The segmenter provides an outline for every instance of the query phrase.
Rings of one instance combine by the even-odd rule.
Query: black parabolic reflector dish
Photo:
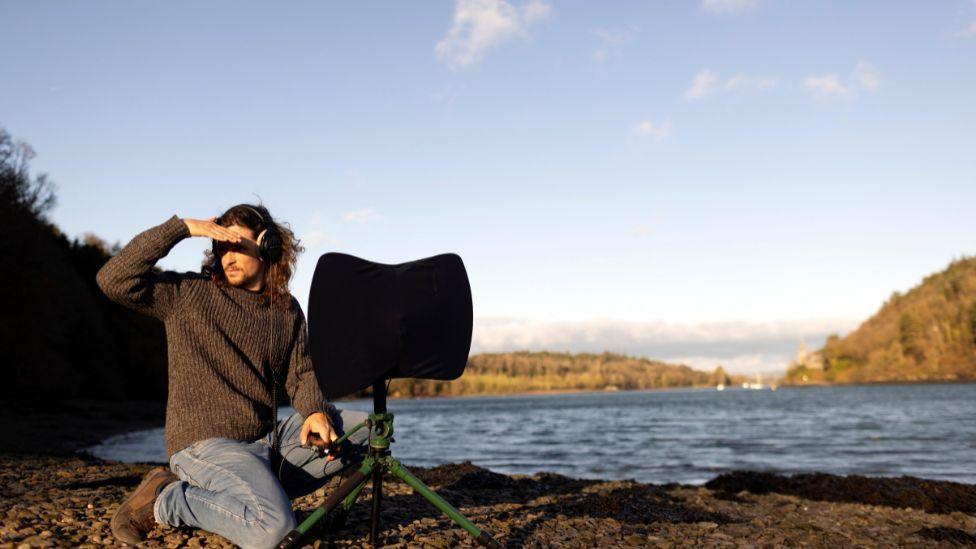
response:
[[[394,265],[377,263],[346,254],[331,252],[319,258],[312,281],[308,306],[308,330],[310,354],[326,396],[330,400],[351,394],[371,386],[375,381],[394,378],[413,378],[443,380],[456,379],[463,373],[470,349],[473,317],[470,285],[461,257],[448,253]]]

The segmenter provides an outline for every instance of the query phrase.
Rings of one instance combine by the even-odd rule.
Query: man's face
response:
[[[262,288],[264,273],[264,263],[260,260],[258,244],[255,240],[256,235],[250,229],[236,225],[230,225],[227,229],[240,235],[242,239],[241,243],[218,242],[218,248],[221,252],[220,261],[229,285],[259,292]]]

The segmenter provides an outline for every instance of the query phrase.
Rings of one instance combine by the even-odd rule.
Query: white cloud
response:
[[[684,97],[688,100],[698,100],[718,92],[731,93],[759,93],[771,89],[777,85],[778,79],[774,77],[766,76],[737,75],[727,78],[722,82],[720,77],[714,72],[706,68],[698,72],[693,78],[691,87],[685,92]]]
[[[716,75],[710,70],[706,68],[694,76],[692,85],[685,93],[685,98],[691,100],[703,98],[713,92],[717,81]]]
[[[446,63],[452,68],[464,67],[480,60],[487,51],[515,37],[524,36],[529,25],[548,17],[551,12],[551,6],[539,0],[531,0],[518,9],[504,0],[456,0],[452,25],[446,37],[435,46],[435,53],[438,59]]]
[[[970,37],[976,36],[976,21],[973,21],[962,33],[963,36]]]
[[[705,371],[711,371],[720,365],[728,373],[747,375],[751,376],[757,373],[765,375],[766,381],[771,381],[769,373],[780,374],[786,370],[790,362],[796,354],[784,353],[747,353],[742,355],[726,356],[682,356],[668,357],[667,362],[686,365],[694,369]]]
[[[640,137],[649,137],[658,142],[662,141],[670,135],[671,129],[671,122],[667,120],[659,124],[655,124],[648,120],[644,120],[636,123],[632,130],[633,135]]]
[[[338,244],[338,241],[333,237],[319,230],[312,230],[301,234],[299,237],[302,245],[309,249],[313,249],[328,245],[333,245]]]
[[[841,84],[840,80],[836,74],[830,74],[824,76],[816,77],[812,76],[805,79],[804,84],[807,89],[823,97],[849,97],[852,93],[851,89]]]
[[[600,353],[606,350],[689,365],[704,370],[710,370],[720,363],[730,372],[751,374],[757,371],[783,370],[794,356],[801,341],[805,341],[809,349],[818,348],[831,332],[843,333],[855,327],[857,322],[843,319],[821,319],[772,322],[715,322],[695,324],[620,321],[605,319],[572,322],[540,321],[512,318],[476,318],[471,352],[504,352],[520,350],[541,350]]]
[[[804,81],[804,86],[818,97],[823,98],[853,98],[861,91],[874,91],[880,86],[881,76],[877,68],[863,59],[858,61],[852,72],[848,83],[846,83],[835,73],[819,76],[809,76]]]
[[[547,18],[551,13],[551,5],[546,4],[540,0],[531,0],[522,8],[523,18],[526,23],[532,23]]]
[[[591,30],[590,33],[596,36],[600,41],[600,46],[592,53],[592,57],[597,63],[602,63],[611,58],[619,57],[622,52],[623,46],[633,41],[640,31],[635,25],[625,29],[605,29],[603,28]]]
[[[378,213],[373,208],[368,208],[364,209],[352,211],[344,213],[342,217],[343,221],[352,222],[358,222],[362,223],[374,220],[380,217]]]
[[[702,9],[707,12],[714,13],[731,13],[748,11],[757,8],[760,0],[702,0]]]

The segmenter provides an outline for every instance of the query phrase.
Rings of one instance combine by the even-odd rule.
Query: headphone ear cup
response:
[[[218,243],[216,239],[211,239],[211,252],[214,258],[217,258],[219,264],[219,256]],[[215,224],[220,225],[222,220],[222,216],[217,216],[214,221]]]
[[[265,260],[270,263],[275,263],[281,259],[283,252],[283,240],[280,233],[274,225],[265,230],[265,231],[260,243],[260,253]]]

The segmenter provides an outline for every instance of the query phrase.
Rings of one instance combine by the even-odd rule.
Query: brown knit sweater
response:
[[[325,412],[332,410],[317,381],[309,354],[305,317],[296,299],[291,295],[292,307],[268,306],[260,293],[230,286],[221,288],[200,273],[152,272],[154,264],[190,233],[187,225],[176,214],[166,221],[139,234],[103,266],[96,278],[99,287],[112,301],[164,321],[168,354],[168,393],[165,430],[168,457],[200,439],[219,437],[251,442],[269,433],[273,426],[271,365],[276,368],[294,408],[304,417],[318,411]],[[271,323],[275,323],[276,340],[271,342]]]

